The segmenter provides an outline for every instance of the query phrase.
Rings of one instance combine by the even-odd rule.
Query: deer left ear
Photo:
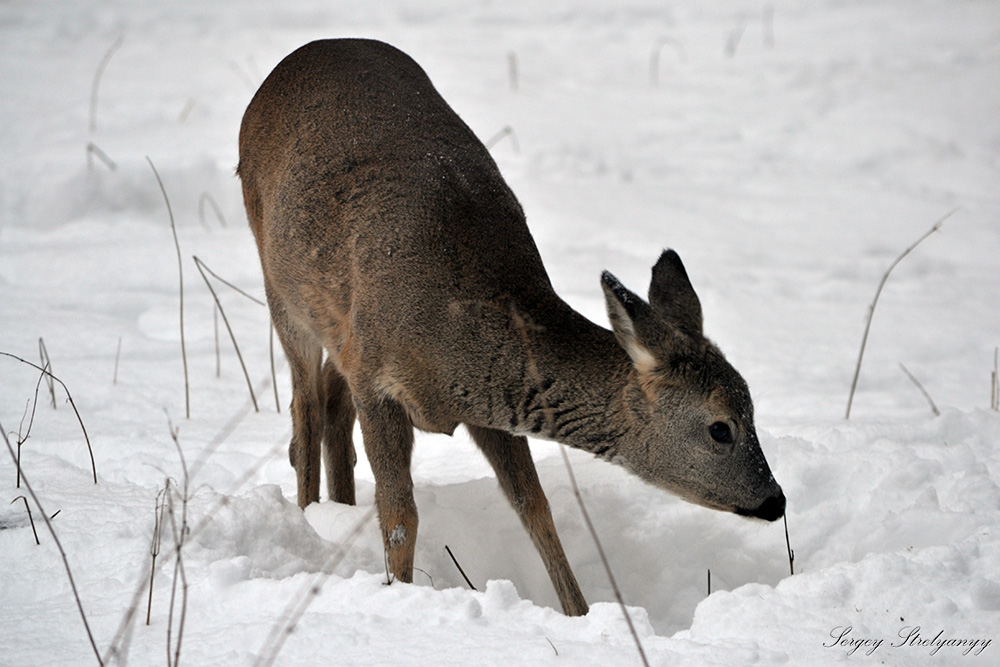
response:
[[[638,296],[623,286],[611,273],[604,271],[601,278],[609,317],[613,331],[621,347],[627,352],[636,368],[641,372],[651,372],[658,364],[656,358],[650,349],[649,330],[654,323],[655,316],[650,306]]]
[[[649,293],[649,301],[652,308],[660,317],[690,335],[703,336],[702,312],[700,303],[678,254],[672,250],[665,250],[662,254],[652,270],[652,277]]]

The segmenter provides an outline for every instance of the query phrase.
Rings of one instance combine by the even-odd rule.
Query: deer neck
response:
[[[563,303],[564,308],[546,321],[532,322],[514,315],[514,327],[524,351],[520,395],[512,407],[511,430],[518,434],[552,440],[608,458],[613,458],[619,441],[629,430],[625,396],[632,365],[611,332],[592,323]]]

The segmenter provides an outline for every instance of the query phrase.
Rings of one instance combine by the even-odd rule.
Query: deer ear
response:
[[[658,364],[656,358],[644,341],[647,337],[642,335],[655,317],[649,305],[638,296],[623,286],[611,273],[604,271],[601,278],[609,317],[613,331],[619,343],[629,355],[637,369],[641,372],[652,371]]]
[[[652,270],[652,278],[649,293],[649,302],[655,312],[666,321],[676,326],[687,334],[703,336],[702,313],[700,303],[679,256],[672,250],[665,250],[662,254]]]

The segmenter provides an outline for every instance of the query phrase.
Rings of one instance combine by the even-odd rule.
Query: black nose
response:
[[[769,521],[774,521],[780,518],[784,515],[786,504],[786,498],[780,489],[777,495],[767,498],[760,506],[752,510],[737,509],[736,513],[742,516],[757,518]]]

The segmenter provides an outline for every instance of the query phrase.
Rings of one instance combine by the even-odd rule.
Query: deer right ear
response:
[[[654,316],[650,306],[638,296],[626,288],[609,271],[604,271],[601,278],[609,317],[613,331],[621,347],[627,352],[636,368],[641,372],[651,372],[658,364],[654,355],[643,341],[642,331]]]
[[[662,254],[652,270],[652,279],[649,292],[649,300],[653,310],[666,320],[690,335],[703,336],[702,315],[701,305],[678,254],[672,250],[665,250]]]

